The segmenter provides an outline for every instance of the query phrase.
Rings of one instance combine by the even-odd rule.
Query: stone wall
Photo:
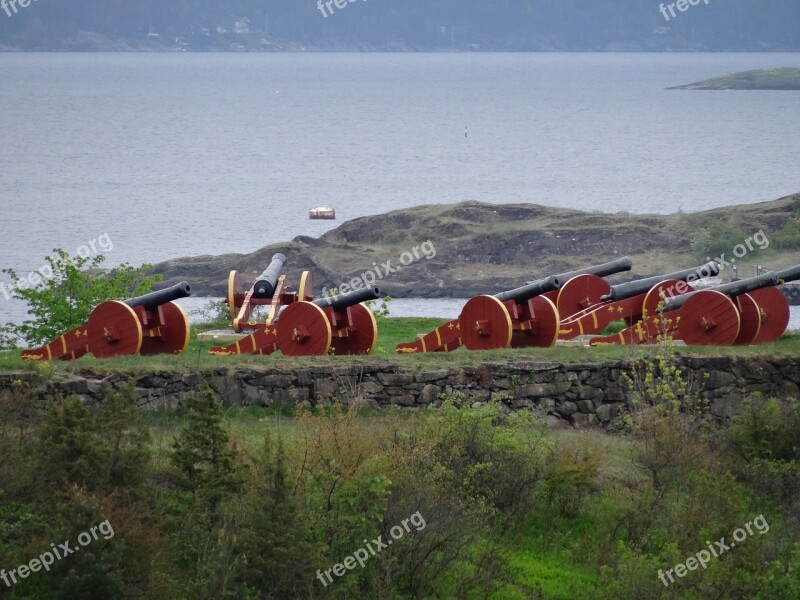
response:
[[[424,407],[439,403],[441,394],[460,392],[471,406],[497,398],[512,410],[535,409],[554,426],[570,424],[577,427],[606,425],[624,412],[633,398],[620,374],[630,369],[629,363],[620,361],[562,364],[524,358],[466,366],[420,370],[377,358],[359,366],[326,366],[292,369],[220,368],[203,372],[154,372],[144,375],[122,374],[98,374],[87,370],[46,379],[35,373],[0,373],[0,395],[12,393],[14,384],[32,388],[40,402],[76,393],[90,403],[97,402],[105,392],[134,379],[140,406],[156,410],[175,410],[186,396],[197,392],[206,381],[226,405],[326,405],[336,401],[347,403],[362,397],[368,406]],[[680,359],[689,376],[693,378],[709,402],[707,409],[716,417],[723,420],[735,413],[739,400],[757,390],[767,396],[797,395],[800,382],[800,361],[790,358],[746,357],[704,357]]]

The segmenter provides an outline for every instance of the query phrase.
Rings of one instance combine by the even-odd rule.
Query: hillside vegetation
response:
[[[237,268],[250,283],[262,272],[276,251],[287,254],[287,282],[297,284],[302,270],[311,269],[318,289],[335,287],[367,271],[374,271],[389,260],[393,268],[399,265],[401,256],[429,240],[435,249],[435,258],[418,251],[419,259],[375,282],[396,297],[467,297],[481,293],[494,293],[521,285],[527,280],[611,260],[628,254],[633,260],[633,270],[610,280],[617,281],[678,270],[703,263],[707,257],[732,256],[734,247],[761,230],[770,242],[766,250],[756,249],[737,261],[741,275],[752,274],[751,265],[759,264],[778,269],[800,263],[800,194],[772,201],[727,207],[698,212],[663,215],[613,214],[547,207],[534,204],[510,204],[502,205],[468,202],[452,205],[427,205],[354,219],[317,238],[300,236],[290,242],[274,244],[247,255],[236,254],[180,258],[155,265],[152,272],[163,274],[168,284],[187,279],[197,294],[225,295],[229,270]]]

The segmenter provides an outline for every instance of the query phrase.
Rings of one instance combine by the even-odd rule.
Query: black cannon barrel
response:
[[[191,290],[190,285],[184,281],[167,288],[156,291],[137,297],[124,300],[123,303],[133,308],[141,306],[147,310],[152,310],[165,303],[181,298],[187,297],[191,295]]]
[[[668,274],[649,277],[616,285],[612,287],[610,293],[601,297],[601,301],[615,301],[622,300],[639,295],[644,294],[656,285],[668,279],[672,279],[686,282],[690,278],[696,279],[718,275],[720,271],[720,265],[715,261],[710,261],[702,265]]]
[[[633,264],[629,257],[623,257],[613,261],[577,270],[571,271],[529,282],[523,286],[494,295],[494,297],[503,302],[510,300],[525,301],[536,296],[560,289],[562,285],[574,277],[579,275],[590,274],[602,277],[630,270]]]
[[[630,257],[625,256],[615,260],[597,265],[584,268],[556,275],[556,276],[562,283],[565,283],[574,277],[581,275],[595,275],[599,277],[604,277],[623,272],[630,271],[632,267],[632,261]]]
[[[737,281],[707,289],[708,290],[720,292],[729,296],[734,297],[752,291],[766,287],[778,285],[779,281],[777,274],[773,271],[771,271],[762,275]],[[667,299],[664,304],[664,312],[668,312],[679,309],[689,297],[701,292],[703,290],[699,290]]]
[[[376,287],[373,286],[351,291],[347,293],[315,300],[312,303],[322,308],[329,307],[333,307],[335,311],[342,310],[368,300],[378,299],[380,296],[380,290]]]
[[[785,283],[793,281],[800,279],[800,265],[796,265],[792,267],[781,271],[776,271],[776,275],[780,281],[778,283]]]
[[[564,282],[556,276],[550,276],[546,278],[531,282],[523,286],[494,295],[494,297],[503,302],[510,300],[521,301],[526,301],[531,298],[559,289]]]
[[[272,258],[269,265],[258,278],[253,287],[253,297],[260,299],[271,298],[275,291],[275,287],[283,269],[285,263],[287,259],[285,255],[277,252]]]

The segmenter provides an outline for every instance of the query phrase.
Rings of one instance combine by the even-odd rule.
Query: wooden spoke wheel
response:
[[[668,279],[653,286],[646,294],[642,306],[643,314],[649,317],[657,315],[660,306],[666,298],[680,295],[695,290],[692,286],[684,282],[672,279]],[[681,290],[680,294],[677,290]]]
[[[758,334],[761,328],[761,312],[759,306],[750,294],[746,293],[738,296],[735,300],[736,306],[740,315],[740,331],[735,341],[735,345],[746,345],[751,344]]]
[[[334,354],[339,355],[364,355],[372,353],[377,343],[378,337],[377,323],[371,310],[361,303],[348,308],[353,325],[347,337],[334,337],[332,343]]]
[[[188,345],[190,337],[190,326],[188,317],[182,308],[174,302],[168,302],[158,307],[163,315],[165,325],[161,329],[161,335],[157,337],[144,336],[139,354],[144,355],[167,354],[179,354],[185,351]]]
[[[239,309],[236,305],[236,296],[240,293],[241,287],[241,283],[238,271],[232,270],[229,274],[228,282],[227,297],[228,304],[231,321],[232,322],[237,318]]]
[[[463,344],[470,350],[485,350],[510,347],[513,331],[511,318],[505,305],[499,299],[486,295],[472,297],[464,306],[459,317],[460,328]]]
[[[740,316],[732,299],[726,295],[712,290],[702,290],[688,298],[677,313],[677,331],[676,338],[682,340],[689,345],[711,345],[726,346],[733,345],[739,333],[740,325]]]
[[[88,333],[87,342],[89,350],[95,357],[100,358],[137,354],[141,349],[143,340],[142,329],[139,319],[133,309],[122,302],[108,301],[100,304],[92,311],[87,322],[86,329]]]
[[[288,305],[281,314],[277,324],[278,349],[285,355],[294,356],[326,355],[331,348],[332,332],[330,323],[323,309],[309,302],[302,301]]]
[[[530,329],[520,330],[515,330],[512,336],[511,347],[515,348],[526,347],[550,347],[554,346],[559,336],[560,324],[559,311],[553,301],[545,296],[537,296],[530,300],[533,310],[534,321]]]
[[[584,274],[571,278],[559,290],[555,304],[559,315],[566,319],[600,302],[600,297],[611,292],[611,287],[603,278],[594,275]]]
[[[761,312],[761,327],[752,344],[768,343],[777,340],[785,331],[788,325],[790,316],[789,304],[785,297],[777,287],[768,287],[753,291],[748,294],[755,300]]]

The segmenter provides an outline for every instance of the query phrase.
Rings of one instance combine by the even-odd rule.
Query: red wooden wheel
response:
[[[690,284],[682,281],[671,279],[667,279],[653,286],[646,294],[642,306],[643,315],[652,316],[657,315],[659,306],[666,298],[678,296],[695,290]]]
[[[338,337],[333,339],[332,345],[334,354],[339,355],[364,355],[369,354],[373,351],[378,339],[378,332],[376,320],[371,310],[361,303],[348,308],[353,325],[347,337]]]
[[[331,325],[323,309],[309,302],[302,301],[288,305],[281,314],[277,324],[278,349],[285,355],[294,356],[326,355],[331,348],[332,336]]]
[[[587,308],[600,302],[600,297],[610,293],[611,287],[604,279],[595,275],[583,274],[570,279],[560,288],[555,303],[559,315],[566,319],[582,311]]]
[[[749,293],[761,310],[761,328],[752,343],[757,344],[775,341],[784,333],[789,323],[790,311],[788,302],[785,297],[777,287],[766,287]]]
[[[560,327],[559,311],[554,303],[546,296],[537,296],[530,300],[533,311],[533,322],[530,329],[514,330],[511,344],[512,348],[529,347],[552,347],[558,338]]]
[[[738,296],[735,300],[736,305],[740,315],[740,331],[735,341],[735,345],[746,345],[751,344],[758,334],[761,327],[761,312],[759,306],[750,294],[746,293]]]
[[[141,323],[133,309],[122,302],[108,301],[100,304],[92,311],[86,325],[87,335],[87,343],[89,350],[95,357],[100,358],[137,354],[141,350],[143,338]]]
[[[740,316],[732,299],[726,295],[712,290],[702,290],[688,298],[679,310],[669,314],[677,313],[677,332],[675,337],[690,345],[711,345],[728,346],[734,343],[739,333],[740,325]]]
[[[464,306],[459,317],[459,322],[463,344],[470,350],[484,350],[510,347],[512,337],[512,322],[506,306],[499,299],[486,295],[472,297]]]
[[[162,313],[165,325],[161,329],[161,335],[154,337],[144,336],[139,354],[144,355],[167,354],[178,354],[184,352],[188,345],[190,336],[190,326],[188,317],[182,308],[174,302],[167,302],[158,308]]]

